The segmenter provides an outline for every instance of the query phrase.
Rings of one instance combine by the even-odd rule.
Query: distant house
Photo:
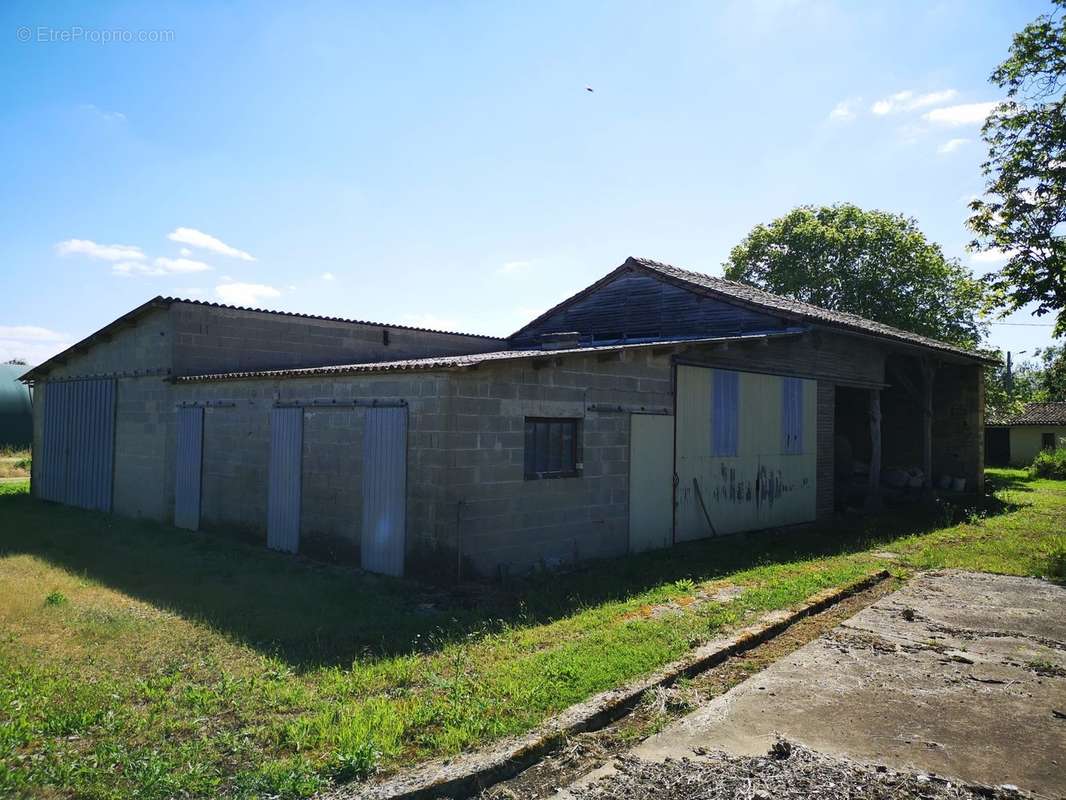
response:
[[[42,499],[173,523],[184,528],[240,530],[275,549],[349,559],[372,571],[499,574],[645,550],[720,534],[826,519],[856,486],[878,497],[883,470],[913,467],[927,487],[947,476],[974,492],[983,482],[983,355],[849,314],[833,312],[736,283],[633,257],[592,285],[539,316],[506,339],[216,305],[172,298],[154,298],[24,376],[35,386],[33,493]]]
[[[1066,447],[1066,402],[1028,403],[1023,413],[1015,417],[988,419],[985,436],[986,462],[991,465],[1029,466],[1041,450],[1051,450]]]

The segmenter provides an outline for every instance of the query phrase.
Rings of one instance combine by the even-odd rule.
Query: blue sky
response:
[[[1047,2],[798,2],[787,0],[727,3],[547,2],[533,3],[53,3],[5,3],[0,11],[0,62],[5,78],[0,105],[0,356],[41,360],[154,295],[178,295],[288,310],[507,335],[529,318],[636,254],[719,275],[728,251],[754,226],[801,204],[847,201],[915,216],[927,235],[980,272],[996,265],[966,254],[966,202],[981,190],[979,120],[998,95],[986,78],[1006,53],[1012,33],[1049,8]],[[990,343],[1023,351],[1049,343],[1050,327],[996,325]],[[1012,323],[1047,323],[1021,314]]]

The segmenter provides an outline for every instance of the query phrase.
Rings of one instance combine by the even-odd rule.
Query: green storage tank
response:
[[[29,388],[17,379],[30,368],[24,365],[0,364],[0,447],[11,447],[19,449],[28,448],[32,445],[32,406]]]

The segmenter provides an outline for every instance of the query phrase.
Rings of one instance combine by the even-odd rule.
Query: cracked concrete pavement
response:
[[[701,753],[719,750],[742,756],[766,754],[779,736],[832,756],[907,771],[943,775],[966,783],[992,785],[1010,784],[1049,797],[1066,796],[1066,588],[1034,579],[952,571],[923,574],[832,630],[641,743],[628,754],[651,762],[686,757],[698,760]],[[613,763],[584,776],[574,787],[585,785],[615,771]]]

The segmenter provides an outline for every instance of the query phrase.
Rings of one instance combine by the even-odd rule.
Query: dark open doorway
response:
[[[985,432],[985,463],[990,466],[1007,466],[1010,458],[1010,429],[1006,427],[986,427]]]

